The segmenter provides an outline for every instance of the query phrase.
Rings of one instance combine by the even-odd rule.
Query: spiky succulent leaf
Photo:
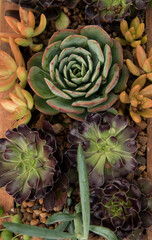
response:
[[[96,113],[87,115],[84,121],[71,130],[68,137],[69,142],[72,144],[71,148],[67,151],[67,155],[74,165],[76,163],[77,149],[79,143],[82,144],[87,164],[89,177],[89,181],[91,186],[97,186],[99,187],[103,185],[105,180],[112,179],[113,177],[124,176],[136,169],[137,163],[134,157],[137,149],[135,140],[136,132],[134,128],[130,126],[128,126],[127,119],[120,115],[115,115],[108,113],[102,116]]]
[[[47,104],[51,107],[50,112],[51,114],[53,108],[57,111],[65,112],[78,119],[80,119],[79,114],[85,116],[87,112],[103,111],[111,107],[116,102],[118,98],[116,94],[125,88],[128,77],[128,72],[123,63],[123,56],[122,49],[118,41],[111,39],[109,35],[104,30],[98,26],[91,25],[80,28],[76,30],[64,30],[54,33],[49,41],[49,45],[45,50],[42,59],[42,64],[41,61],[41,54],[33,56],[29,62],[28,65],[30,69],[29,76],[29,83],[34,92],[40,97],[36,99],[36,106],[40,106],[40,98],[45,99]],[[49,107],[42,109],[42,103],[40,108],[42,112],[49,112]]]
[[[66,194],[68,187],[68,180],[64,173],[68,169],[68,165],[69,165],[67,160],[63,161],[63,157],[61,153],[57,147],[53,129],[49,122],[44,122],[42,129],[31,129],[23,124],[12,130],[8,130],[6,133],[6,138],[0,138],[0,187],[6,186],[6,191],[15,198],[16,201],[21,204],[24,200],[28,200],[38,199],[42,197],[44,198],[44,206],[49,210],[56,206],[62,207],[66,200]],[[66,166],[65,168],[64,163]]]
[[[127,179],[119,178],[109,182],[108,182],[101,188],[95,188],[91,189],[90,195],[91,207],[91,224],[95,224],[110,228],[111,230],[115,232],[119,239],[125,239],[123,238],[134,239],[139,239],[138,237],[142,234],[143,228],[147,228],[152,225],[152,207],[151,203],[152,191],[152,184],[146,179],[140,179],[136,182],[137,181],[128,181]]]

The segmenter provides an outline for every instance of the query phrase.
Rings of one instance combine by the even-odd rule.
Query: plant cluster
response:
[[[25,63],[22,55],[17,45],[14,41],[13,38],[9,37],[9,42],[11,49],[12,52],[14,56],[14,59],[7,53],[1,50],[0,51],[0,92],[2,92],[6,91],[14,86],[17,81],[19,80],[19,84],[24,88],[26,86],[27,80],[27,71],[25,67]]]
[[[149,0],[105,0],[82,0],[87,3],[86,10],[86,15],[89,19],[93,19],[94,21],[99,23],[101,21],[110,22],[110,23],[114,21],[120,21],[124,18],[129,15],[130,16],[132,12],[142,10],[146,8],[148,3],[149,3]]]
[[[134,122],[139,123],[141,122],[141,117],[147,118],[151,118],[152,116],[152,99],[151,101],[152,93],[152,84],[149,85],[144,88],[143,88],[146,82],[146,74],[143,74],[135,80],[131,88],[129,95],[124,91],[120,93],[120,100],[121,102],[126,104],[130,104],[129,111],[130,115]]]
[[[12,129],[6,132],[6,137],[0,139],[0,187],[6,186],[6,190],[19,204],[27,200],[33,201],[43,198],[44,207],[48,211],[63,210],[63,212],[52,215],[47,220],[48,225],[59,223],[55,229],[46,229],[20,224],[16,222],[3,224],[9,229],[4,231],[4,235],[8,233],[13,237],[12,233],[7,230],[26,235],[27,239],[33,236],[51,239],[59,239],[88,240],[89,230],[110,240],[117,240],[127,237],[131,240],[139,240],[144,229],[152,225],[152,185],[147,179],[139,178],[134,175],[138,165],[136,158],[137,144],[135,139],[137,135],[135,128],[129,124],[127,119],[116,111],[121,104],[130,104],[126,109],[135,123],[141,122],[142,118],[152,118],[152,84],[148,84],[152,79],[152,49],[146,56],[144,45],[147,40],[147,36],[143,35],[145,30],[144,24],[137,17],[130,21],[123,18],[135,10],[140,10],[146,7],[150,0],[120,0],[116,1],[94,0],[85,0],[87,17],[92,18],[94,22],[100,22],[100,26],[94,25],[80,26],[76,29],[66,29],[69,23],[69,19],[62,11],[63,6],[74,8],[79,0],[60,0],[54,1],[33,0],[29,1],[21,0],[19,10],[20,20],[10,16],[4,17],[15,33],[0,33],[1,39],[9,43],[14,58],[2,50],[0,52],[0,92],[10,90],[6,98],[0,101],[1,106],[9,112],[8,119],[15,121]],[[64,113],[76,120],[69,132],[66,153],[59,148],[53,128],[49,122],[43,121],[42,128],[35,128],[25,125],[31,120],[33,107],[46,115],[55,115],[59,113]],[[39,52],[44,45],[34,43],[34,37],[40,35],[46,28],[46,18],[43,13],[50,14],[55,21],[56,28],[61,30],[52,34],[47,46],[43,52]],[[101,26],[103,22],[121,21],[120,30],[125,39],[119,38],[113,39]],[[79,203],[74,206],[71,214],[72,193],[73,185],[70,179],[73,168],[78,171],[80,198]],[[19,47],[29,47],[36,52],[28,61],[27,68]],[[131,57],[124,61],[122,46],[134,47]],[[41,10],[40,23],[36,26],[35,10]],[[129,76],[129,70],[132,74],[132,87],[126,87]],[[24,9],[20,6],[27,6],[33,9]],[[25,90],[27,79],[28,79],[29,87]],[[68,173],[71,164],[71,172]]]
[[[2,99],[0,102],[1,106],[7,111],[10,113],[7,117],[8,120],[17,120],[12,127],[13,129],[21,124],[26,124],[30,121],[31,117],[32,116],[31,111],[33,108],[34,103],[32,95],[27,91],[26,90],[21,88],[19,84],[16,84],[14,88],[14,92],[10,92],[9,95],[9,99]]]
[[[45,30],[46,24],[46,18],[44,14],[41,14],[40,22],[38,26],[36,28],[35,25],[35,17],[32,11],[30,10],[25,10],[21,7],[19,7],[19,10],[20,20],[19,22],[16,18],[9,16],[5,16],[5,19],[6,21],[9,25],[15,32],[17,34],[13,34],[12,37],[13,37],[15,42],[20,46],[26,47],[28,46],[35,52],[42,50],[43,44],[34,44],[32,38],[39,35]],[[11,34],[9,33],[0,33],[0,36],[3,41],[8,41],[9,36],[11,36]]]
[[[144,32],[145,28],[145,27],[144,23],[140,23],[140,21],[138,17],[137,17],[133,19],[130,24],[130,28],[129,29],[127,21],[123,19],[120,24],[120,28],[121,32],[125,39],[119,38],[121,37],[116,37],[116,38],[120,43],[122,46],[131,45],[131,47],[135,48],[140,44],[145,44],[147,41],[147,35],[142,36]]]
[[[75,8],[78,2],[78,0],[53,0],[49,1],[45,0],[11,0],[11,1],[20,5],[21,7],[34,9],[35,10],[41,13],[43,12],[43,13],[47,18],[47,19],[55,22],[56,29],[60,30],[63,29],[67,28],[69,26],[70,20],[68,16],[60,9],[60,6],[64,6],[68,8],[68,9],[72,9]]]

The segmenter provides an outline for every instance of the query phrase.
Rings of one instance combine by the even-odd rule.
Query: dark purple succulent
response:
[[[6,138],[0,138],[0,187],[6,186],[6,191],[15,198],[16,202],[20,204],[25,200],[34,200],[44,198],[44,205],[47,209],[51,210],[55,206],[62,207],[66,200],[67,191],[69,184],[65,172],[68,171],[69,163],[65,157],[63,160],[63,156],[61,152],[57,147],[53,129],[49,122],[45,121],[42,129],[37,129],[35,128],[31,129],[24,125],[20,125],[12,130],[8,130],[6,133]]]
[[[103,20],[107,22],[120,21],[127,16],[131,14],[131,8],[133,8],[137,10],[141,10],[146,8],[149,1],[150,0],[116,0],[118,1],[110,0],[82,0],[87,4],[86,7],[86,14],[87,18],[94,20],[94,22],[100,21]]]
[[[133,127],[129,126],[126,118],[120,115],[114,115],[110,113],[107,113],[102,116],[96,113],[93,113],[88,115],[82,123],[77,123],[75,127],[71,130],[68,136],[68,141],[72,144],[71,148],[67,151],[67,155],[73,164],[76,164],[77,150],[79,142],[82,144],[87,164],[89,176],[89,181],[91,186],[94,187],[96,186],[99,187],[103,185],[105,180],[108,180],[116,177],[120,177],[125,176],[129,173],[134,171],[137,167],[137,163],[134,158],[137,148],[135,139],[136,135],[136,131]]]
[[[133,240],[143,239],[139,237],[144,228],[149,228],[152,224],[152,184],[146,179],[139,179],[137,182],[134,180],[130,182],[126,179],[116,179],[112,181],[107,183],[101,188],[95,188],[90,190],[91,212],[91,224],[95,224],[110,228],[111,230],[115,232],[119,239],[123,239],[127,237]]]

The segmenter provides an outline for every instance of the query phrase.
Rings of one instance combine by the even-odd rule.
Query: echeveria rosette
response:
[[[131,14],[131,8],[135,8],[135,10],[142,10],[146,8],[149,1],[149,0],[105,0],[82,0],[87,3],[86,10],[86,17],[94,21],[95,23],[100,21],[103,20],[106,22],[120,21],[127,16]],[[94,8],[96,8],[96,11],[94,11]]]
[[[128,79],[128,73],[127,69],[123,64],[123,55],[122,48],[118,41],[111,39],[109,35],[104,30],[98,26],[92,25],[82,27],[76,30],[65,30],[54,33],[49,42],[48,46],[43,53],[36,54],[29,61],[28,66],[30,71],[28,77],[30,86],[36,94],[35,99],[35,105],[38,110],[46,114],[55,114],[59,112],[63,112],[68,114],[71,117],[81,120],[85,117],[88,112],[104,111],[114,105],[118,99],[117,93],[126,87],[126,83]]]
[[[105,181],[118,177],[127,176],[131,172],[135,170],[137,166],[137,162],[134,158],[137,148],[135,139],[136,135],[136,131],[133,127],[129,126],[126,118],[120,115],[114,115],[110,113],[107,113],[102,116],[96,113],[93,113],[88,115],[82,123],[78,123],[76,127],[71,130],[68,136],[68,141],[72,144],[70,149],[67,151],[67,155],[73,164],[77,163],[76,162],[78,144],[82,144],[85,156],[88,169],[89,178],[89,182],[91,187],[99,187],[103,185]]]
[[[110,228],[111,230],[115,232],[119,239],[123,239],[127,237],[127,239],[133,240],[137,240],[142,239],[142,232],[144,228],[149,228],[152,224],[152,184],[146,179],[140,179],[131,181],[121,178],[119,178],[107,183],[101,188],[95,188],[90,190],[91,214],[91,224],[95,224]]]
[[[68,188],[68,181],[66,176],[64,177],[65,174],[61,172],[60,166],[63,161],[63,157],[61,154],[57,154],[58,158],[55,157],[57,152],[60,150],[57,147],[55,138],[53,135],[53,129],[50,124],[51,123],[45,121],[43,125],[43,129],[29,129],[26,125],[22,124],[12,130],[8,130],[6,133],[6,138],[0,138],[0,187],[6,186],[6,191],[15,198],[16,202],[20,204],[25,200],[31,200],[40,199],[42,196],[44,199],[44,205],[47,209],[53,208],[56,204],[56,200],[60,198],[60,193],[64,192],[65,186],[66,184],[66,192]],[[62,178],[63,183],[60,187],[61,192],[58,191],[58,196],[54,193],[56,192],[55,185],[60,179],[61,175],[63,175]],[[52,199],[46,203],[45,197],[46,199],[49,193],[50,194],[55,197]],[[63,204],[66,202],[62,202]]]

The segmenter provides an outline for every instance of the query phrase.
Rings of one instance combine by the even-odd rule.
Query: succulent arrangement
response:
[[[118,99],[117,93],[124,89],[125,89],[128,78],[128,73],[127,69],[123,63],[123,56],[122,49],[117,40],[111,39],[109,35],[104,30],[98,26],[86,26],[75,30],[65,30],[57,32],[53,35],[49,41],[48,47],[45,49],[44,53],[35,54],[29,61],[28,66],[29,71],[28,82],[30,86],[36,94],[35,99],[35,105],[38,110],[44,113],[52,115],[53,114],[57,114],[59,111],[67,113],[71,117],[79,120],[84,118],[88,112],[104,111],[114,105]],[[39,81],[39,85],[36,84],[37,80]]]
[[[142,36],[144,32],[145,28],[145,27],[144,23],[140,23],[140,21],[138,17],[137,17],[133,19],[130,24],[130,28],[129,29],[127,21],[123,19],[120,24],[120,28],[121,32],[125,39],[119,38],[121,37],[116,37],[116,38],[120,43],[122,46],[131,45],[131,47],[135,48],[140,44],[145,44],[147,41],[147,35]]]
[[[17,34],[13,34],[12,36],[14,39],[15,43],[19,45],[20,46],[26,47],[28,46],[35,52],[42,50],[43,44],[34,44],[32,38],[39,35],[45,30],[46,24],[46,18],[44,14],[41,14],[40,22],[38,26],[36,28],[35,25],[35,17],[32,11],[30,10],[24,10],[21,6],[19,9],[20,21],[17,20],[17,19],[10,16],[5,16],[5,19],[9,25],[15,32]],[[10,35],[12,34],[4,33],[0,33],[0,36],[3,41],[7,41]]]
[[[85,120],[70,131],[68,138],[69,142],[72,144],[70,149],[67,151],[67,155],[73,163],[76,159],[77,155],[77,146],[81,143],[83,148],[88,169],[89,178],[89,182],[91,187],[101,187],[104,183],[106,181],[113,178],[122,176],[126,176],[129,172],[133,172],[137,167],[137,163],[134,157],[137,150],[136,141],[135,143],[136,132],[134,128],[128,125],[127,120],[123,116],[119,115],[114,115],[110,113],[107,113],[102,116],[96,113],[93,113],[89,115],[88,114]]]
[[[13,15],[5,16],[5,20],[15,33],[0,33],[0,38],[12,50],[10,55],[4,51],[0,50],[0,92],[5,92],[0,102],[1,107],[7,111],[7,120],[11,120],[12,126],[6,132],[4,138],[0,138],[0,187],[4,187],[16,202],[17,212],[22,212],[21,217],[15,212],[5,216],[2,208],[0,206],[0,219],[7,218],[13,223],[4,223],[4,228],[0,236],[3,240],[21,239],[30,240],[32,236],[50,239],[93,240],[96,234],[102,236],[108,240],[142,240],[146,229],[152,225],[152,184],[147,177],[146,160],[146,118],[152,118],[152,56],[152,50],[147,54],[146,50],[147,35],[143,18],[136,13],[143,13],[150,0],[119,0],[115,1],[95,0],[53,0],[49,1],[39,0],[11,0],[19,5],[18,18]],[[43,43],[48,46],[43,49]],[[42,213],[45,219],[41,220]],[[26,212],[29,219],[25,218]],[[145,150],[141,150],[141,144]],[[40,39],[45,42],[40,43]],[[35,210],[39,212],[37,216]],[[54,32],[55,27],[58,31]]]

